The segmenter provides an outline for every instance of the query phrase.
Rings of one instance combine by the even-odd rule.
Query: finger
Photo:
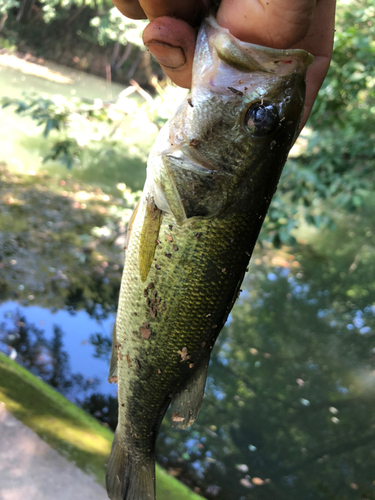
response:
[[[336,0],[320,0],[317,3],[311,25],[306,36],[297,44],[292,48],[301,48],[311,53],[314,57],[314,62],[307,72],[306,79],[306,91],[305,108],[300,129],[304,126],[310,113],[316,97],[329,68],[333,49],[335,10]]]
[[[138,0],[111,0],[112,2],[122,14],[129,18],[134,19],[148,19],[145,13],[139,4]]]
[[[303,38],[306,34],[312,21],[315,5],[315,0],[222,0],[217,16],[218,24],[228,29],[236,37],[244,41],[279,49],[289,48]]]
[[[162,67],[165,72],[176,85],[186,88],[190,88],[191,84],[192,68],[195,46],[196,36],[196,31],[188,24],[182,20],[169,17],[159,17],[150,23],[143,32],[143,42],[146,47],[154,56]]]
[[[207,9],[204,4],[204,0],[191,0],[187,1],[165,0],[140,0],[140,5],[146,13],[149,20],[151,21],[157,18],[166,16],[180,19],[188,23],[194,27],[199,26],[199,25],[204,17]]]

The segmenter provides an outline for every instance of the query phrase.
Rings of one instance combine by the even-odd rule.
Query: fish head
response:
[[[289,151],[297,135],[304,104],[306,71],[314,58],[303,50],[276,50],[239,41],[225,29],[219,26],[212,16],[203,23],[198,36],[193,68],[193,82],[191,92],[168,123],[161,137],[159,153],[163,158],[164,171],[173,181],[173,196],[180,199],[168,204],[172,212],[181,219],[198,216],[211,218],[240,205],[245,210],[259,198],[271,200]]]

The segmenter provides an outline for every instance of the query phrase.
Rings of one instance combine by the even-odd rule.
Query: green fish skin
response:
[[[129,228],[129,239],[121,288],[110,372],[111,381],[118,380],[119,417],[106,475],[108,494],[111,500],[155,500],[154,448],[159,427],[168,406],[172,406],[172,425],[186,429],[197,417],[203,395],[210,353],[235,301],[257,238],[290,148],[296,136],[304,105],[305,73],[313,57],[301,50],[275,50],[240,42],[209,17],[199,31],[193,70],[193,84],[191,93],[160,132],[150,154],[144,191]]]

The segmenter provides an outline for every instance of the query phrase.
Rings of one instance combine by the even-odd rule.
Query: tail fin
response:
[[[152,455],[147,463],[140,464],[133,461],[127,450],[121,444],[116,430],[113,442],[111,453],[106,472],[106,484],[108,496],[112,500],[155,500],[155,461]]]

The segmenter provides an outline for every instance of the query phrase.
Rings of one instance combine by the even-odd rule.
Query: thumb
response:
[[[315,0],[222,0],[217,16],[218,24],[228,29],[235,36],[241,40],[278,49],[290,48],[304,38],[312,21],[316,2]]]

